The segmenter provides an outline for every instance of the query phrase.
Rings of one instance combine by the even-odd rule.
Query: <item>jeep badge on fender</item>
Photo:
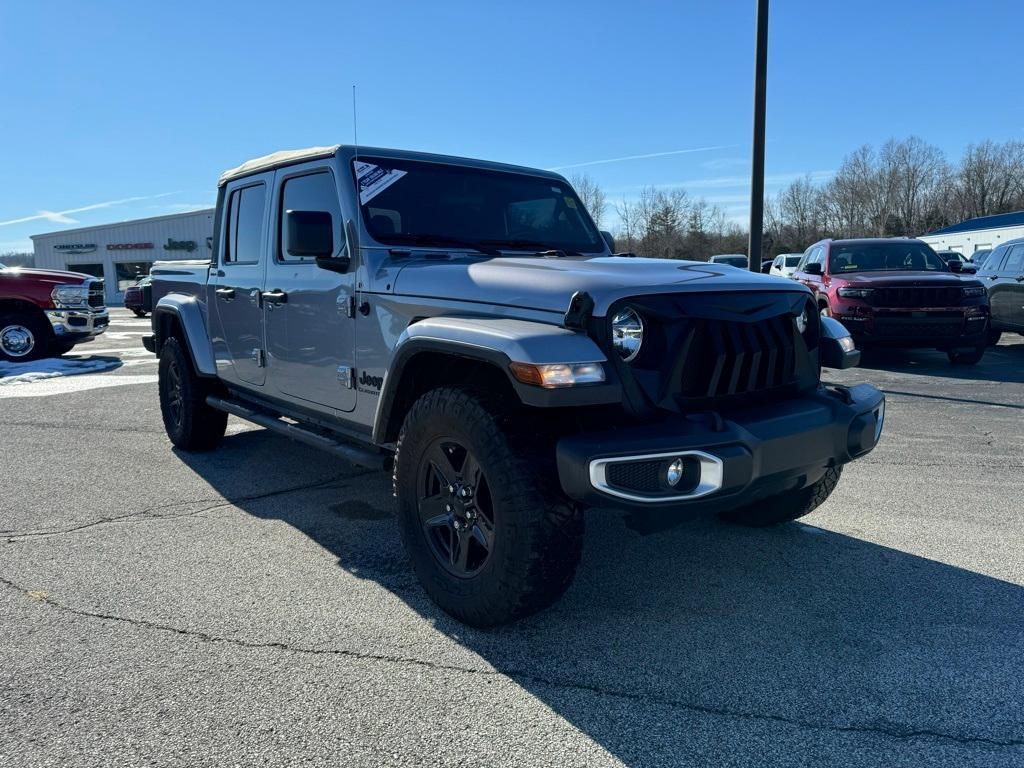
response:
[[[394,150],[332,146],[277,153],[247,162],[219,178],[212,261],[154,264],[152,334],[143,341],[159,358],[159,396],[164,425],[174,446],[189,451],[213,449],[223,437],[229,412],[367,467],[392,470],[400,532],[413,567],[427,593],[448,613],[473,626],[492,626],[522,617],[554,603],[569,586],[581,554],[585,508],[655,510],[664,519],[715,512],[742,525],[764,526],[805,516],[830,495],[847,463],[873,450],[883,429],[884,396],[872,386],[834,387],[821,383],[820,368],[856,366],[860,355],[842,324],[820,314],[810,289],[794,281],[711,264],[615,255],[612,237],[599,231],[567,180],[556,173],[483,161]]]

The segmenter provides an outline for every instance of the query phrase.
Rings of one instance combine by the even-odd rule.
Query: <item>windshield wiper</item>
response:
[[[559,248],[551,248],[547,243],[538,240],[522,239],[510,239],[506,240],[490,239],[480,241],[490,245],[500,246],[512,249],[545,249],[543,250],[537,250],[534,255],[543,256],[584,256],[580,251],[567,250]]]
[[[500,250],[486,243],[473,241],[439,234],[421,233],[413,234],[397,233],[383,237],[388,240],[419,245],[436,246],[444,246],[466,248],[491,256],[501,256]]]

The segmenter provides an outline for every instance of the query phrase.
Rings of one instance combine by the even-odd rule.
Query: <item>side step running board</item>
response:
[[[214,396],[207,396],[206,403],[211,407],[245,419],[297,441],[335,454],[354,464],[373,469],[382,470],[387,468],[390,462],[390,456],[375,450],[361,447],[310,431],[299,425],[290,423],[265,412],[257,410],[233,401]]]

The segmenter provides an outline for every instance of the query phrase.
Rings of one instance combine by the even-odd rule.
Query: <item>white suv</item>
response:
[[[803,255],[802,253],[786,253],[777,255],[772,263],[769,274],[779,276],[788,277],[792,277],[800,260]]]

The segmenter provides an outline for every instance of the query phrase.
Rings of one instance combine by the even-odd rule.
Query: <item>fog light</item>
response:
[[[684,474],[684,462],[682,458],[677,458],[669,464],[667,469],[665,478],[668,485],[674,487],[678,485]]]

